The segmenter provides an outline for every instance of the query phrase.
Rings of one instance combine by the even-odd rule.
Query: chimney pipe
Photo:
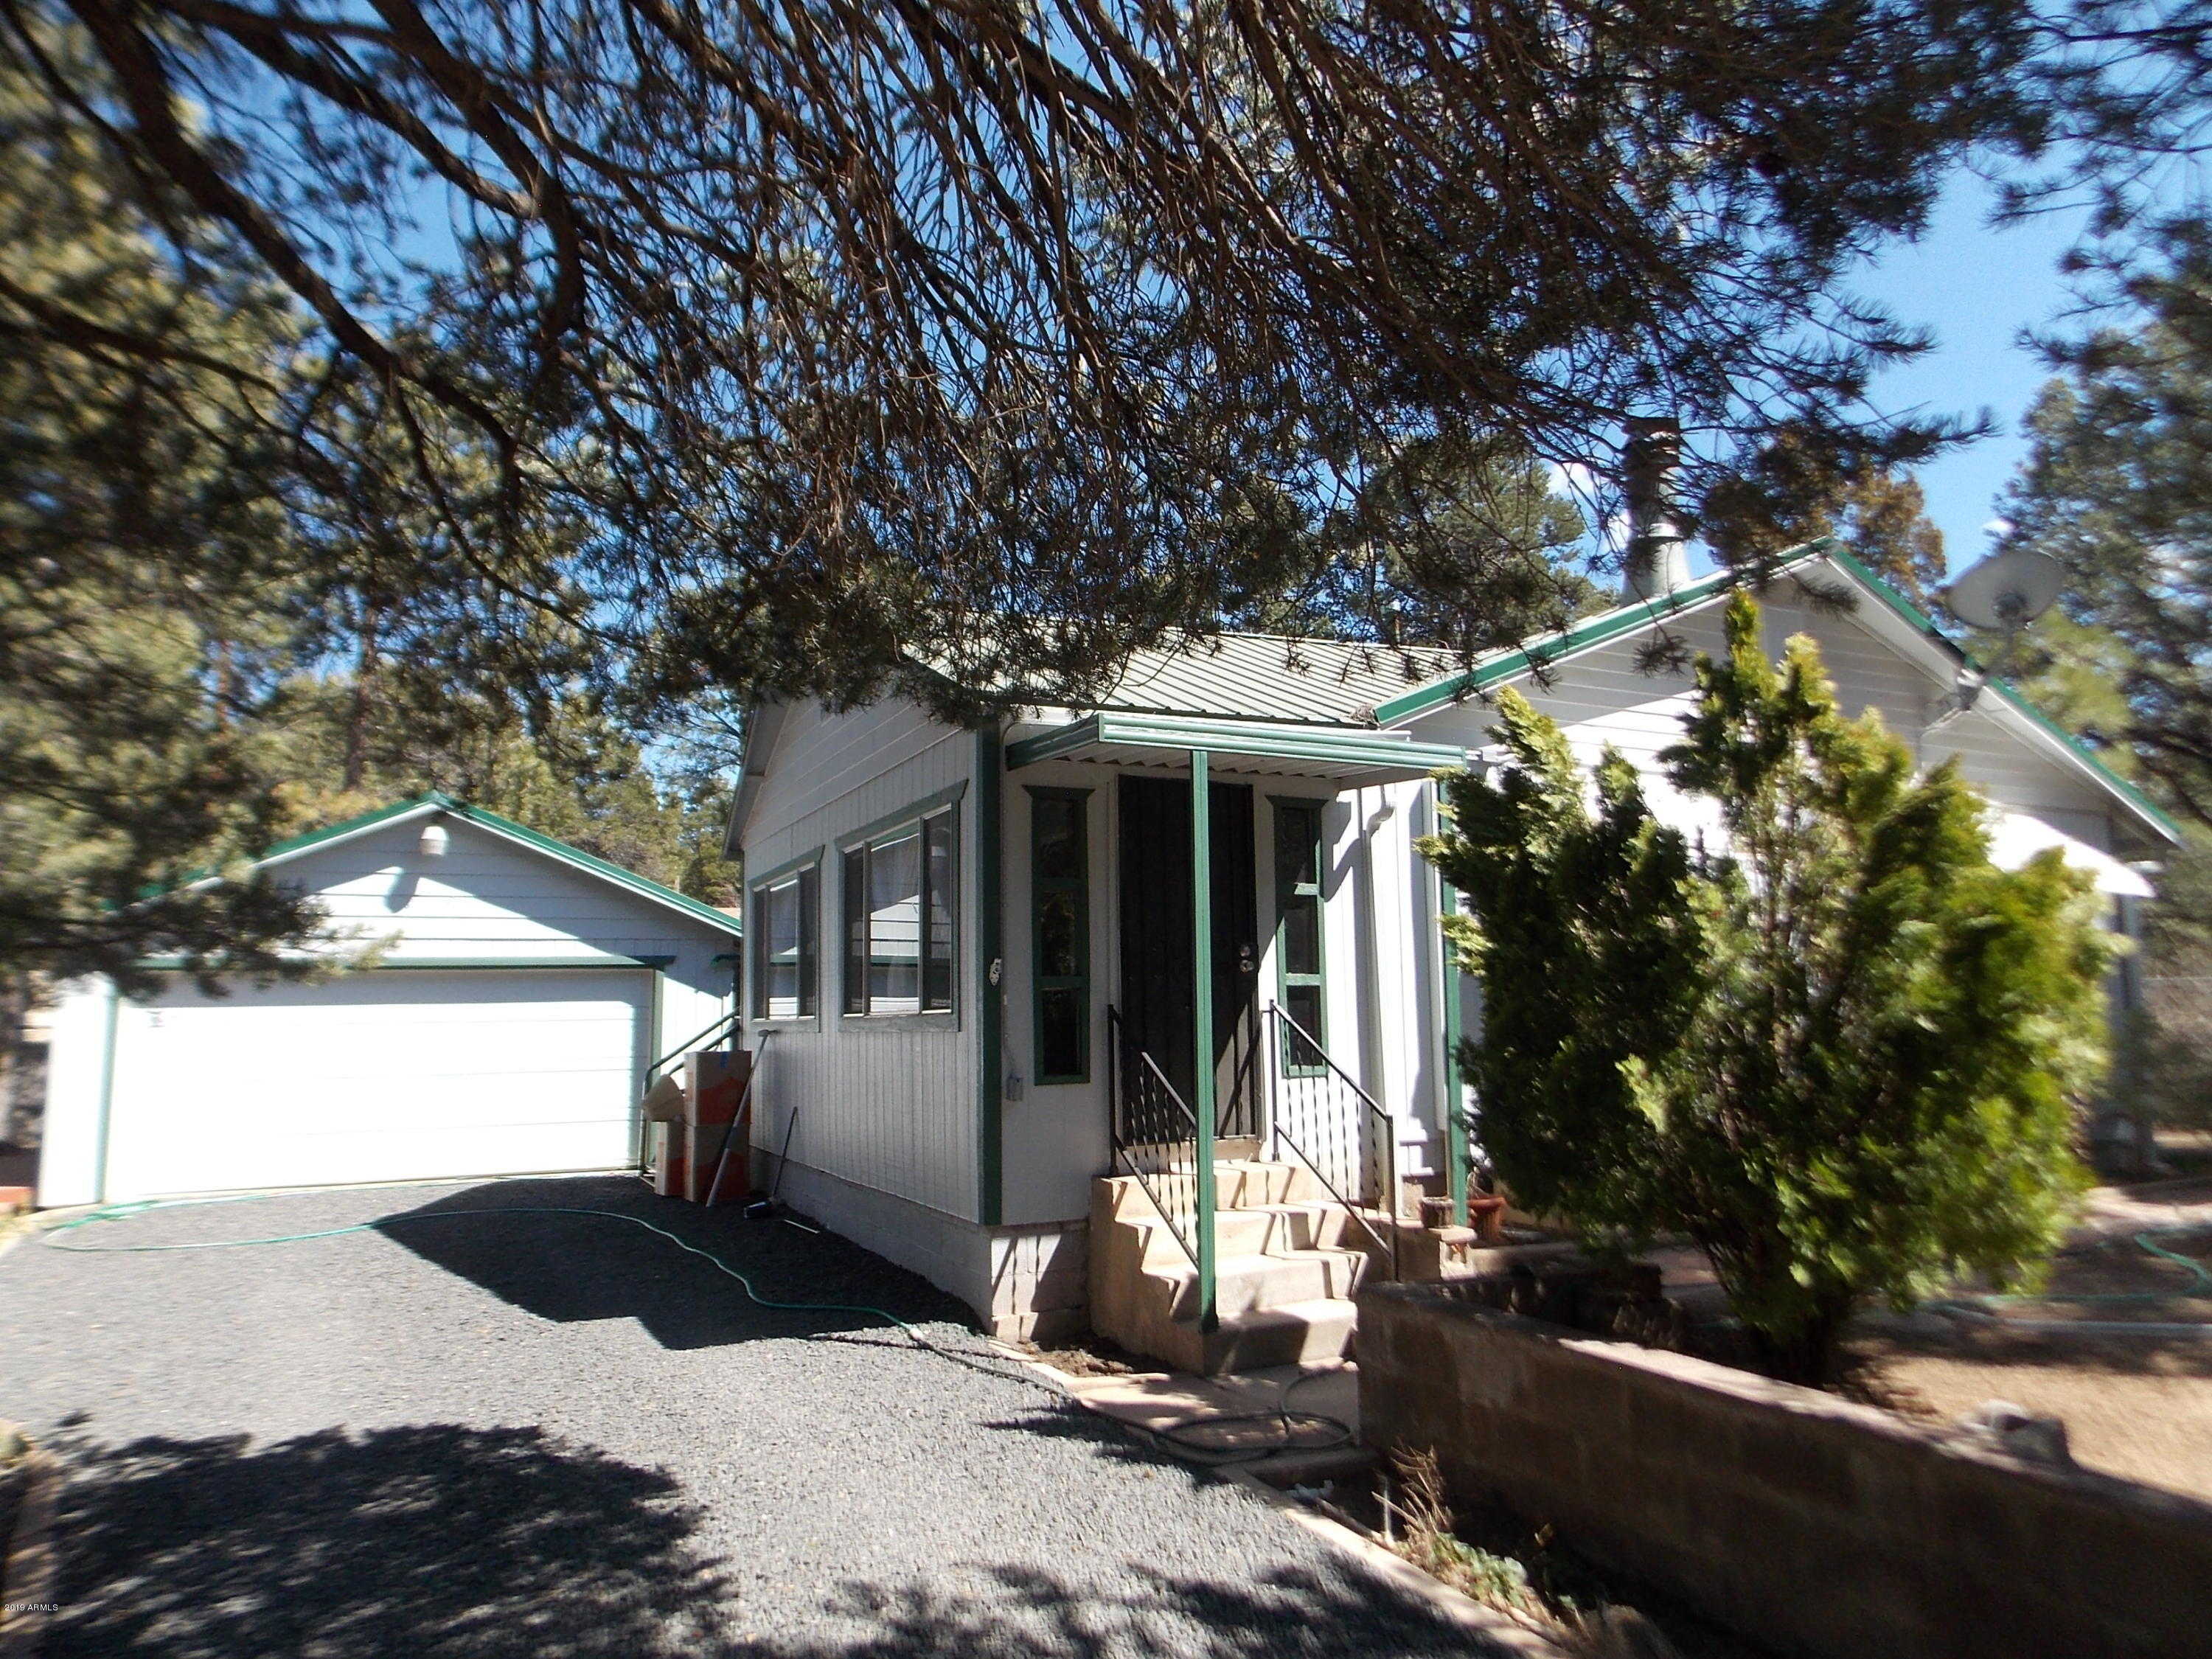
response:
[[[1624,604],[1656,600],[1686,585],[1690,577],[1684,540],[1673,515],[1678,483],[1681,439],[1679,423],[1671,417],[1632,417],[1626,422],[1626,438],[1623,452],[1623,481],[1629,520],[1621,599]]]

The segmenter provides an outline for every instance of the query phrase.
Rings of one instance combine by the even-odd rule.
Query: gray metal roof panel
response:
[[[1371,723],[1376,706],[1451,672],[1460,660],[1449,650],[1235,632],[1211,636],[1183,636],[1136,653],[1114,689],[1089,706],[1102,708],[1248,719],[1353,724]]]

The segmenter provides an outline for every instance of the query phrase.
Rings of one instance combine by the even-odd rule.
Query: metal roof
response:
[[[1206,636],[1184,635],[1135,653],[1114,689],[1085,707],[1127,712],[1336,725],[1372,725],[1376,706],[1451,672],[1460,661],[1449,650],[1237,632]]]
[[[1201,749],[1215,757],[1218,769],[1316,778],[1343,783],[1371,783],[1418,779],[1465,763],[1466,752],[1456,745],[1415,743],[1406,733],[1346,726],[1327,726],[1308,722],[1243,721],[1107,711],[1014,742],[1005,751],[1007,770],[1054,759],[1105,761],[1127,766],[1184,769],[1190,751]]]

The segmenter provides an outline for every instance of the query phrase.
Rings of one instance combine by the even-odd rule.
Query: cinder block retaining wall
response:
[[[2212,1655],[2212,1506],[2109,1476],[2027,1463],[1943,1430],[1681,1355],[1602,1341],[1453,1299],[1443,1287],[1380,1284],[1360,1293],[1358,1343],[1363,1437],[1377,1448],[1435,1448],[1449,1487],[1463,1504],[1494,1495],[1595,1557],[1675,1594],[1720,1621],[1789,1652],[1875,1659],[2126,1659]]]

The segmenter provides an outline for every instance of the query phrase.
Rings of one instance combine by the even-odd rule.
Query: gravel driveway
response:
[[[773,1297],[872,1302],[915,1321],[967,1362],[921,1353],[898,1332],[855,1318],[763,1311],[708,1265],[626,1224],[557,1215],[461,1218],[260,1249],[92,1255],[21,1243],[0,1261],[0,1407],[70,1459],[61,1597],[48,1656],[599,1656],[758,1655],[766,1659],[1127,1656],[1466,1655],[1491,1650],[1314,1540],[1246,1492],[1154,1456],[991,1358],[945,1297],[840,1240],[652,1198],[634,1179],[605,1177],[325,1193],[164,1212],[66,1235],[71,1244],[138,1244],[312,1231],[416,1210],[575,1204],[639,1214],[718,1250]]]

